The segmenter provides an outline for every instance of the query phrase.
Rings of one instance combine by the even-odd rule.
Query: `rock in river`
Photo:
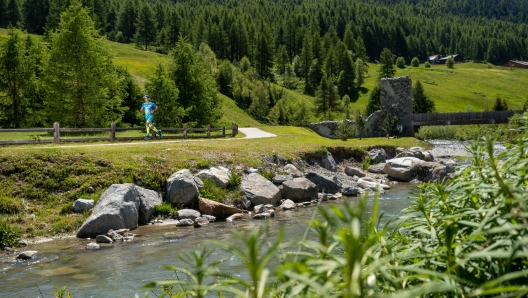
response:
[[[266,204],[270,204],[275,206],[281,198],[281,193],[278,187],[268,180],[262,176],[256,173],[253,173],[246,176],[242,181],[240,188],[244,193],[247,199],[254,205]]]
[[[202,213],[223,219],[237,213],[242,213],[242,210],[231,206],[203,198],[199,198],[199,208]]]
[[[404,158],[399,158],[388,160],[385,166],[384,171],[387,175],[399,181],[408,181],[415,174],[414,167],[418,164],[424,162],[419,159],[412,157],[402,157]]]
[[[25,252],[21,252],[17,257],[17,259],[23,260],[27,260],[35,258],[38,252],[36,251],[23,251]]]
[[[175,205],[180,204],[189,205],[198,198],[199,194],[199,188],[193,176],[189,170],[185,169],[172,174],[167,180],[166,183],[166,195],[169,202]]]
[[[296,178],[289,181],[284,182],[280,188],[282,198],[291,200],[295,202],[318,200],[318,189],[316,185],[312,182],[306,178]]]
[[[178,210],[177,213],[178,220],[189,219],[193,221],[197,218],[201,217],[201,216],[200,212],[192,209],[181,209],[183,210]]]
[[[212,167],[206,170],[202,170],[195,176],[199,178],[203,181],[206,180],[209,180],[215,183],[218,187],[222,188],[226,188],[229,184],[230,170],[224,167],[219,166],[217,167]]]

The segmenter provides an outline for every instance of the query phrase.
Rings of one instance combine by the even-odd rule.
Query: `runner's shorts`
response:
[[[154,119],[154,115],[152,114],[149,115],[145,117],[147,118],[145,119],[146,121],[147,122],[151,124],[152,124]]]

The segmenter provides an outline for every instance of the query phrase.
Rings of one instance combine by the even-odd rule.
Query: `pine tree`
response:
[[[300,64],[301,68],[300,71],[301,72],[297,75],[306,79],[307,79],[310,68],[312,64],[313,58],[312,46],[311,41],[309,35],[306,35],[303,41]]]
[[[219,91],[223,94],[229,97],[233,96],[232,92],[233,90],[233,67],[231,63],[227,60],[224,60],[220,65],[218,68],[217,81],[219,87]]]
[[[158,126],[172,127],[181,126],[183,117],[185,116],[186,112],[180,105],[178,102],[178,95],[179,91],[174,82],[169,77],[167,69],[163,65],[158,64],[153,75],[145,85],[145,90],[151,97],[156,104],[160,107],[160,111],[156,117]]]
[[[435,104],[433,100],[429,99],[426,95],[422,84],[420,80],[417,80],[414,88],[413,89],[413,113],[431,113],[433,112],[435,108]]]
[[[377,111],[381,109],[381,98],[380,100],[381,92],[380,85],[376,85],[372,90],[369,96],[365,112],[366,115],[370,115]]]
[[[117,41],[128,43],[132,41],[136,32],[136,27],[137,13],[134,7],[133,0],[125,0],[121,6],[118,16],[117,21],[117,31],[121,32],[122,40]]]
[[[338,103],[339,97],[338,91],[331,77],[325,75],[322,79],[319,89],[319,93],[316,98],[315,105],[315,109],[317,113],[327,120],[332,120],[332,111],[334,111]]]
[[[249,110],[250,114],[254,116],[257,119],[261,121],[265,121],[269,111],[270,100],[270,96],[267,88],[261,83],[251,92],[251,99],[252,101]]]
[[[395,76],[396,71],[394,67],[393,58],[392,52],[388,49],[384,48],[380,56],[380,67],[378,71],[380,79],[381,78],[391,78]]]
[[[38,34],[42,35],[44,33],[44,29],[46,21],[46,18],[49,13],[49,4],[48,0],[26,0],[23,5],[24,24],[25,29],[30,33]]]
[[[310,95],[314,95],[315,91],[316,90],[318,85],[323,77],[322,66],[320,60],[316,59],[315,58],[312,62],[307,78],[305,80],[305,88],[304,92]]]
[[[287,51],[285,46],[281,45],[277,50],[275,59],[276,63],[277,72],[282,75],[285,71],[286,69],[289,65],[289,59]]]
[[[255,66],[257,73],[261,78],[266,79],[272,79],[271,67],[273,66],[273,59],[271,51],[271,47],[269,43],[269,39],[264,32],[260,32],[257,43],[257,53],[255,61]]]
[[[343,60],[341,65],[342,69],[339,75],[338,82],[339,95],[342,97],[346,95],[352,96],[355,90],[356,70],[353,63],[351,54],[345,49],[343,54],[344,54]]]
[[[366,122],[360,110],[356,110],[355,113],[356,128],[356,132],[359,137],[360,141],[361,140],[363,135],[365,135]]]
[[[501,111],[508,110],[508,106],[507,102],[499,97],[497,97],[493,107],[494,112],[495,111]]]
[[[1,28],[5,28],[9,25],[8,21],[7,12],[7,0],[0,0],[0,26]]]
[[[88,10],[77,0],[72,0],[72,4],[61,16],[61,20],[57,31],[51,32],[51,49],[50,62],[45,71],[45,84],[48,91],[45,102],[50,120],[60,122],[62,126],[88,127],[107,126],[112,122],[120,120],[124,112],[121,108],[121,100],[118,96],[110,97],[110,91],[117,91],[113,94],[119,94],[115,84],[119,85],[116,69],[112,61],[113,57],[109,52],[105,39],[100,37]]]
[[[194,52],[191,44],[187,42],[186,38],[181,38],[177,43],[171,54],[171,64],[169,70],[170,77],[174,82],[179,91],[178,102],[188,113],[183,118],[183,123],[187,123],[191,126],[204,126],[208,124],[214,125],[220,119],[221,115],[220,103],[217,94],[217,87],[216,82],[208,66],[205,62],[202,55]]]
[[[131,74],[123,67],[117,67],[118,77],[120,77],[121,86],[123,93],[123,101],[122,105],[126,110],[123,115],[121,122],[131,126],[140,125],[143,119],[138,112],[139,108],[143,102],[142,97],[144,93],[135,81]]]
[[[350,112],[349,107],[351,99],[350,98],[348,95],[344,95],[341,101],[342,103],[342,110],[344,111],[345,115],[345,119],[350,119]]]
[[[356,61],[355,72],[356,70],[356,88],[360,88],[363,84],[365,75],[367,72],[365,65],[362,59],[358,58]]]
[[[22,122],[24,114],[23,99],[23,92],[29,76],[25,63],[26,55],[23,41],[18,30],[12,27],[9,32],[9,37],[0,51],[0,92],[5,92],[9,103],[5,106],[8,110],[4,111],[6,120],[5,125],[19,127]]]
[[[135,25],[136,29],[136,33],[134,37],[135,40],[138,45],[143,45],[147,51],[148,47],[156,40],[156,22],[154,18],[154,12],[151,7],[148,3],[144,3],[139,9]]]
[[[7,5],[6,13],[7,17],[7,23],[13,25],[11,26],[20,27],[22,20],[22,14],[20,8],[20,6],[18,0],[8,0]]]
[[[45,30],[47,34],[51,33],[54,30],[59,26],[61,15],[66,9],[70,6],[71,0],[49,0],[49,13],[46,18],[46,25]]]
[[[354,37],[354,34],[351,29],[350,26],[347,25],[347,27],[344,34],[343,41],[346,45],[348,50],[352,51],[352,53],[356,53],[357,49],[357,43]]]

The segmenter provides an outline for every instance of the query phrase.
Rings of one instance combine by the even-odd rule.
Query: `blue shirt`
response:
[[[157,105],[155,103],[151,102],[147,103],[143,103],[142,106],[143,111],[145,116],[145,118],[149,117],[149,116],[153,110],[157,108]]]

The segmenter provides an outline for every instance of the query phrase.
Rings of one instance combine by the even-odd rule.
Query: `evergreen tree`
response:
[[[194,52],[192,46],[185,38],[181,38],[177,43],[171,54],[170,77],[174,82],[179,91],[178,102],[188,113],[183,118],[183,123],[187,123],[191,126],[204,126],[208,124],[214,125],[220,119],[221,115],[220,103],[217,94],[217,87],[216,82],[209,68],[206,64],[202,55]]]
[[[289,59],[287,51],[285,45],[280,45],[276,53],[276,59],[275,57],[277,72],[282,75],[285,71],[286,69],[289,65]]]
[[[300,71],[297,75],[306,79],[308,78],[308,74],[311,66],[312,65],[313,57],[312,46],[311,41],[309,35],[306,35],[303,41],[302,52],[301,51],[300,62],[300,67],[301,67]]]
[[[19,127],[23,120],[25,110],[24,103],[24,96],[23,92],[29,76],[25,62],[25,50],[24,43],[18,31],[12,27],[9,32],[9,38],[3,46],[0,52],[0,92],[5,92],[8,101],[0,106],[4,111],[4,116],[6,119],[4,126],[10,126]]]
[[[431,113],[435,110],[435,105],[434,101],[427,97],[424,91],[423,85],[422,84],[420,80],[417,80],[414,88],[413,89],[413,113]]]
[[[139,109],[143,102],[143,94],[141,89],[135,81],[131,74],[123,67],[117,67],[118,76],[121,78],[120,80],[124,94],[123,95],[123,105],[126,109],[122,118],[122,122],[126,125],[135,126],[140,125],[143,120],[143,117],[139,111]]]
[[[355,69],[356,73],[356,87],[359,88],[363,85],[364,81],[365,74],[367,73],[367,70],[362,59],[358,58],[356,61],[356,65]]]
[[[365,135],[366,122],[360,110],[356,110],[355,113],[356,129],[356,133],[359,137],[360,141],[362,137],[364,135]]]
[[[507,102],[499,97],[497,97],[494,104],[493,109],[495,111],[501,111],[508,110],[508,106]]]
[[[9,25],[8,21],[7,12],[7,0],[0,0],[0,28],[5,28]]]
[[[181,21],[178,13],[175,9],[171,9],[169,19],[168,17],[167,24],[168,22],[167,29],[166,41],[162,41],[167,49],[172,49],[175,45],[180,35],[180,28],[181,24],[180,23]]]
[[[332,112],[337,105],[339,98],[338,91],[331,77],[325,75],[322,79],[319,89],[319,93],[316,98],[315,105],[315,109],[317,113],[321,115],[324,119],[328,120],[332,120]]]
[[[220,65],[218,68],[217,82],[219,87],[219,91],[223,94],[229,97],[233,96],[232,92],[233,90],[233,71],[231,63],[227,60],[224,60]]]
[[[49,0],[49,13],[46,18],[46,25],[45,30],[48,35],[50,33],[58,27],[61,19],[61,14],[70,6],[71,0]]]
[[[136,27],[137,13],[135,7],[134,9],[134,4],[133,0],[125,0],[121,5],[117,20],[117,26],[116,31],[120,32],[122,37],[116,39],[120,42],[128,43],[132,41],[134,36],[136,33]]]
[[[350,119],[350,114],[349,105],[351,100],[349,96],[348,95],[344,95],[341,101],[342,103],[342,110],[344,111],[345,115],[345,119]]]
[[[356,69],[355,68],[352,59],[351,54],[345,48],[344,55],[345,53],[342,63],[342,69],[339,75],[338,82],[339,95],[342,97],[346,95],[352,96],[355,90]]]
[[[343,39],[343,41],[346,45],[348,50],[352,51],[352,53],[356,53],[357,49],[357,43],[355,37],[354,39],[354,34],[351,29],[350,26],[347,26]]]
[[[172,127],[182,126],[182,120],[186,113],[185,111],[178,102],[178,89],[173,81],[169,77],[168,70],[160,64],[158,64],[154,73],[154,74],[145,85],[145,90],[160,108],[160,112],[156,116],[159,126]]]
[[[316,59],[314,60],[313,60],[307,77],[305,80],[305,93],[310,95],[314,95],[316,89],[317,89],[318,85],[323,77],[322,66],[320,62],[320,60]]]
[[[26,0],[23,5],[24,26],[28,33],[39,34],[41,35],[44,34],[44,29],[47,17],[49,13],[49,0]]]
[[[381,110],[381,98],[380,100],[381,92],[380,85],[376,85],[372,90],[369,96],[365,112],[366,115],[370,115],[379,110]]]
[[[339,122],[336,133],[336,136],[343,141],[347,141],[348,139],[354,135],[354,130],[352,126],[348,124],[347,118],[346,118]]]
[[[297,81],[293,67],[291,65],[286,68],[283,78],[283,86],[288,89],[292,90],[296,90],[297,88]]]
[[[380,67],[378,71],[380,79],[381,78],[393,78],[396,72],[393,61],[393,57],[392,53],[389,49],[385,48],[384,48],[380,56]]]
[[[100,37],[93,21],[89,15],[89,11],[77,0],[72,0],[72,4],[61,16],[61,20],[57,31],[51,33],[51,51],[50,62],[45,72],[45,82],[48,92],[45,103],[50,120],[60,122],[62,126],[89,127],[106,126],[113,122],[119,122],[124,112],[121,108],[121,100],[118,96],[110,97],[111,91],[115,91],[119,83],[115,67],[105,39]],[[116,95],[121,92],[112,92]]]
[[[261,32],[259,35],[257,45],[257,55],[255,61],[255,66],[257,73],[261,78],[266,79],[272,79],[271,67],[273,66],[273,59],[271,51],[271,47],[268,40],[269,40],[265,33]]]
[[[12,25],[13,26],[20,27],[22,20],[22,14],[20,8],[20,6],[18,0],[8,0],[7,5],[6,13],[7,17],[7,23]]]
[[[363,40],[360,35],[357,39],[356,42],[356,52],[354,52],[356,56],[355,57],[356,59],[360,59],[365,62],[368,62],[369,58],[367,55],[367,51]]]
[[[452,68],[450,69],[454,68],[455,62],[453,57],[451,56],[447,59],[446,64],[447,68]]]
[[[134,37],[135,40],[138,45],[143,45],[147,51],[148,47],[156,40],[156,22],[154,18],[154,12],[151,7],[148,3],[144,3],[139,9],[135,25],[136,29],[136,33]]]
[[[268,114],[269,113],[270,97],[268,90],[261,82],[251,93],[251,104],[249,108],[249,112],[257,119],[261,121],[265,121]]]

